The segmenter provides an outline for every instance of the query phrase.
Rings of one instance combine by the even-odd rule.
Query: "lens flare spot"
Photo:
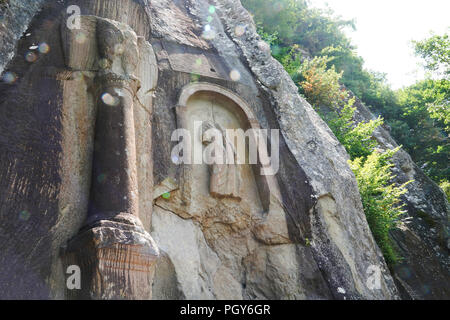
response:
[[[101,97],[102,101],[107,105],[112,106],[117,106],[119,103],[119,99],[108,93],[104,93]]]
[[[83,44],[87,39],[87,37],[85,33],[81,31],[77,32],[77,33],[75,37],[75,41],[80,44]]]
[[[270,52],[270,46],[264,41],[258,41],[258,48],[262,51],[267,53]]]
[[[245,32],[246,27],[243,25],[238,25],[237,27],[236,25],[235,31],[235,35],[239,37],[243,35]]]
[[[398,272],[402,277],[403,278],[409,279],[410,278],[412,274],[409,268],[405,267],[401,267],[403,268],[400,268]]]
[[[30,217],[31,215],[28,211],[24,210],[20,212],[19,215],[19,219],[23,221],[27,221]]]
[[[207,25],[205,25],[204,30],[202,36],[207,40],[211,40],[215,38],[216,37],[216,33],[209,24]]]
[[[422,286],[422,290],[423,294],[428,295],[431,291],[430,292],[430,288],[429,286],[425,284],[425,285]]]
[[[273,45],[271,49],[274,56],[275,55],[279,55],[281,52],[281,48],[277,45]]]
[[[97,177],[97,181],[100,183],[104,182],[106,178],[106,175],[105,174],[101,174]]]
[[[170,199],[170,192],[165,192],[167,193],[162,194],[162,198],[166,199]]]
[[[179,164],[179,157],[175,155],[173,156],[172,157],[172,162],[175,164]]]
[[[211,5],[208,10],[210,14],[214,14],[216,10],[215,6]]]
[[[2,77],[2,81],[8,84],[13,84],[17,79],[17,75],[15,73],[11,72],[6,72]]]
[[[208,16],[207,19],[208,23],[212,22],[213,18],[212,16]]]
[[[83,73],[79,71],[74,71],[76,72],[73,72],[72,76],[73,80],[78,81],[80,81],[84,79],[84,77]]]
[[[284,5],[280,2],[277,2],[273,5],[274,13],[277,13],[284,9]]]
[[[193,73],[191,73],[190,78],[191,78],[191,82],[198,82],[200,78],[201,77],[197,74]]]
[[[114,51],[116,55],[120,55],[123,54],[124,50],[124,46],[123,45],[119,43],[120,44],[116,44],[114,48]]]
[[[39,49],[38,49],[40,53],[47,54],[50,50],[50,46],[46,43],[44,42],[39,45]]]
[[[25,57],[25,60],[28,62],[32,63],[36,61],[37,59],[37,55],[33,52],[28,52]]]
[[[239,71],[235,69],[230,72],[230,76],[231,80],[235,81],[239,81],[241,79],[241,75]]]
[[[102,69],[106,69],[109,65],[109,63],[107,59],[103,58],[104,59],[100,59],[98,62],[99,67]]]

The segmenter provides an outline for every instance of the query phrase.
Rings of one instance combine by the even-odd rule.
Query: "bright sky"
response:
[[[365,59],[365,67],[372,70],[386,73],[388,80],[394,89],[409,85],[425,76],[420,66],[420,59],[414,56],[412,47],[411,40],[421,40],[429,36],[431,30],[437,34],[443,34],[450,26],[450,0],[309,0],[314,7],[324,8],[326,3],[336,14],[346,19],[351,19],[355,18],[357,30],[352,32],[350,28],[347,32],[357,47],[357,53]]]

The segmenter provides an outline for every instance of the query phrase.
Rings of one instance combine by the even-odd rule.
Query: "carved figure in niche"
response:
[[[231,198],[241,201],[240,190],[240,175],[239,168],[237,164],[237,155],[233,143],[227,139],[226,133],[220,125],[211,121],[207,121],[202,123],[201,139],[203,144],[207,146],[213,152],[206,152],[206,161],[209,165],[210,177],[210,195],[216,198]]]

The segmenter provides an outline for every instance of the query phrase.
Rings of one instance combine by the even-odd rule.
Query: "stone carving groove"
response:
[[[82,275],[81,291],[68,291],[69,298],[98,299],[151,299],[151,288],[155,264],[159,254],[158,248],[151,237],[145,230],[139,216],[139,192],[137,168],[134,108],[137,92],[141,85],[136,75],[140,57],[140,50],[138,38],[132,29],[126,25],[114,21],[91,16],[85,16],[81,18],[82,29],[71,31],[62,26],[62,32],[65,43],[66,63],[69,68],[82,71],[95,70],[96,74],[91,88],[96,98],[95,146],[93,160],[92,180],[88,216],[85,226],[75,238],[70,241],[64,253],[66,265],[74,264],[80,266]],[[81,31],[85,38],[80,47],[77,38]],[[143,59],[152,59],[151,55]]]

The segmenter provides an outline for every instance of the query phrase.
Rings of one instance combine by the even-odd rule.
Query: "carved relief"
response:
[[[240,279],[251,279],[246,283],[249,293],[255,288],[260,288],[260,279],[267,274],[266,261],[274,261],[288,252],[279,254],[280,250],[292,251],[296,250],[290,238],[285,212],[280,200],[279,188],[275,177],[261,174],[261,163],[249,162],[250,130],[244,143],[246,151],[243,159],[242,147],[237,136],[230,134],[240,130],[244,136],[248,129],[259,129],[259,124],[248,104],[235,93],[228,89],[211,83],[197,82],[188,85],[182,89],[176,111],[178,128],[187,133],[178,142],[188,140],[192,148],[183,149],[176,159],[193,160],[180,168],[179,189],[174,189],[168,181],[161,184],[161,190],[173,190],[168,198],[161,197],[156,201],[155,212],[155,237],[165,248],[181,280],[191,274],[206,274],[211,278],[192,281],[180,281],[180,286],[188,298],[199,299],[212,298],[243,299],[243,291]],[[274,271],[270,278],[285,279],[301,267],[296,261],[286,264],[284,260],[285,268],[268,268]],[[222,150],[223,159],[212,153],[215,150]],[[209,158],[226,161],[221,163],[209,162]],[[185,149],[191,150],[191,154],[186,157]],[[203,160],[201,163],[196,161],[201,155]],[[184,242],[180,249],[179,241]],[[279,287],[286,286],[283,282]]]
[[[141,82],[137,75],[148,75],[151,71],[137,70],[142,61],[155,59],[149,44],[140,39],[129,26],[115,21],[91,16],[81,16],[81,30],[68,30],[63,26],[62,34],[67,67],[81,72],[90,71],[95,79],[87,85],[89,91],[93,93],[96,106],[95,137],[95,147],[93,152],[92,179],[88,215],[85,226],[75,238],[70,241],[64,254],[66,264],[73,264],[82,266],[83,277],[82,290],[68,293],[69,297],[85,299],[151,299],[151,287],[156,261],[159,255],[159,250],[150,235],[145,229],[139,217],[139,189],[136,138],[135,103],[140,105],[152,102],[144,96],[153,88],[147,87],[156,80],[141,79],[147,92],[138,94]],[[152,130],[149,126],[143,130]],[[78,36],[82,31],[83,37]]]
[[[177,114],[177,127],[192,130],[193,121],[202,121],[205,126],[215,128],[222,132],[222,136],[226,138],[224,129],[241,129],[245,131],[249,129],[259,130],[260,126],[253,112],[244,100],[226,88],[214,84],[202,82],[188,84],[181,92],[176,110]],[[211,165],[209,169],[209,194],[216,198],[227,198],[242,199],[245,192],[245,197],[254,198],[248,195],[249,191],[253,195],[254,191],[247,190],[249,181],[254,179],[256,183],[255,191],[257,194],[255,202],[260,202],[265,212],[270,211],[271,201],[279,204],[281,197],[275,176],[261,175],[261,162],[253,165]],[[199,94],[210,95],[211,102],[204,101],[204,107],[192,105],[190,101]],[[209,142],[203,136],[203,132],[200,132],[200,139],[207,149]],[[226,156],[236,159],[233,163],[237,163],[235,152],[227,152]],[[220,101],[220,106],[211,108],[211,103],[214,105],[214,100]],[[222,146],[233,146],[231,142],[224,140]],[[218,182],[218,176],[225,177]],[[266,147],[263,143],[262,150]],[[193,135],[198,134],[193,131]],[[191,179],[187,176],[186,180]],[[190,184],[185,188],[189,188]]]
[[[212,146],[212,152],[221,152],[222,154],[218,159],[216,155],[209,154],[211,152],[206,152],[208,158],[207,161],[210,167],[210,192],[213,197],[222,198],[231,198],[241,200],[240,193],[240,187],[241,181],[239,169],[237,165],[237,155],[233,143],[227,139],[225,130],[218,124],[211,121],[207,121],[202,124],[202,143],[208,146]],[[216,159],[211,159],[213,157]]]

